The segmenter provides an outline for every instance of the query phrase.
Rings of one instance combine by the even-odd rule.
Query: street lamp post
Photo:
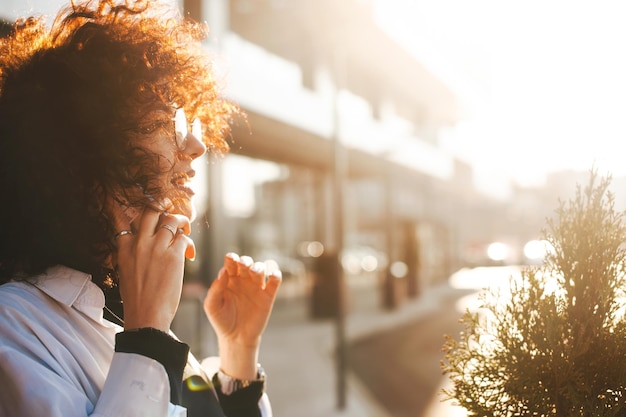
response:
[[[347,166],[345,149],[341,142],[340,135],[339,90],[344,70],[343,54],[335,47],[332,58],[335,75],[335,86],[333,98],[333,139],[334,143],[333,174],[333,191],[334,213],[333,219],[334,225],[334,239],[336,247],[336,260],[335,264],[337,281],[336,336],[336,359],[337,381],[337,408],[341,410],[346,409],[346,385],[347,351],[345,331],[345,319],[346,313],[345,301],[346,293],[341,256],[344,244],[344,207],[343,200],[344,196],[346,172]]]

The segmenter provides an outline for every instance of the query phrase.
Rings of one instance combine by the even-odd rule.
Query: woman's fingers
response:
[[[135,234],[140,238],[147,238],[153,235],[155,229],[157,224],[158,224],[161,213],[149,207],[144,207],[143,211],[140,214],[137,219],[133,221],[133,224],[136,228]]]
[[[154,235],[159,239],[161,239],[170,246],[172,246],[179,236],[187,236],[190,232],[190,220],[185,216],[162,213],[158,223],[154,231]],[[184,251],[186,258],[195,258],[195,247]]]
[[[105,205],[105,210],[110,218],[111,218],[114,229],[118,232],[124,230],[130,230],[131,226],[121,206],[113,197],[110,196],[106,198]]]
[[[113,226],[113,230],[115,231],[114,237],[117,245],[124,244],[123,241],[127,240],[133,233],[131,224],[124,212],[124,210],[118,201],[115,200],[112,196],[108,196],[104,201],[105,210],[110,219]]]
[[[129,328],[140,327],[154,327],[161,330],[168,329],[177,310],[181,293],[185,258],[195,258],[195,246],[193,240],[185,233],[190,231],[189,219],[184,216],[164,214],[146,207],[139,219],[139,228],[131,241],[133,243],[124,259],[119,259],[121,275],[120,288],[124,302],[124,310]]]
[[[240,258],[236,253],[231,252],[227,254],[226,253],[224,260],[224,266],[226,270],[226,271],[230,276],[234,276],[237,275],[238,267],[238,265]]]
[[[185,216],[181,215],[175,215],[164,212],[160,214],[158,223],[154,231],[155,235],[160,233],[162,231],[166,230],[173,234],[172,238],[175,238],[177,234],[182,234],[189,235],[191,227],[189,218]]]
[[[186,259],[195,260],[196,252],[195,244],[191,238],[186,235],[179,233],[173,239],[171,246],[174,250],[183,252]]]
[[[220,308],[223,302],[223,295],[228,285],[229,275],[224,266],[218,273],[218,277],[212,282],[206,294],[203,305],[205,311],[208,317],[212,316],[210,312]]]
[[[282,281],[282,272],[279,270],[275,270],[270,272],[268,276],[265,284],[265,288],[268,293],[274,298],[280,285]]]
[[[251,256],[241,256],[231,252],[226,255],[224,259],[224,267],[217,279],[222,279],[222,273],[233,279],[244,279],[254,284],[262,289],[268,287],[268,291],[274,296],[282,280],[282,274],[279,269],[268,271],[265,262],[255,262]]]
[[[266,267],[265,263],[261,262],[254,262],[249,269],[249,276],[253,281],[256,285],[264,286],[265,282],[266,274]]]
[[[160,224],[170,224],[177,227],[177,233],[182,234],[189,235],[191,231],[191,225],[190,220],[187,216],[176,214],[170,214],[165,212],[161,214]]]
[[[158,252],[159,244],[165,244],[167,248],[174,246],[176,242],[181,241],[176,246],[185,257],[189,259],[195,258],[196,251],[194,243],[188,236],[191,230],[190,221],[186,216],[162,213],[146,206],[137,220],[138,227],[136,231],[131,231],[130,226],[127,221],[125,222],[122,214],[112,209],[111,214],[114,220],[114,224],[116,228],[120,228],[115,236],[118,246],[118,251],[124,247],[128,248],[133,239],[126,238],[126,236],[134,236],[136,239],[136,245],[140,246],[139,252],[146,252],[152,255]]]
[[[253,258],[244,255],[240,257],[238,264],[238,271],[240,275],[247,274],[250,266],[252,266],[254,262]]]

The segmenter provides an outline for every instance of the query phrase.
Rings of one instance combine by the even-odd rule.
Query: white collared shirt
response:
[[[24,282],[11,282],[0,286],[0,417],[65,417],[84,416],[115,417],[160,416],[181,417],[186,415],[186,409],[169,403],[170,398],[168,376],[163,366],[155,360],[136,354],[114,352],[115,336],[122,328],[103,319],[104,295],[87,274],[61,266],[50,269],[32,284]]]

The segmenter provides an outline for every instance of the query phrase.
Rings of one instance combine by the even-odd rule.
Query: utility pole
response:
[[[340,135],[339,90],[343,81],[345,68],[344,57],[340,47],[333,50],[332,58],[335,84],[333,100],[333,139],[334,143],[333,174],[334,227],[336,250],[337,297],[336,320],[336,359],[337,381],[337,408],[341,410],[346,409],[346,390],[347,350],[345,333],[346,299],[345,281],[341,259],[344,243],[344,206],[343,202],[347,170],[346,151],[341,142]]]

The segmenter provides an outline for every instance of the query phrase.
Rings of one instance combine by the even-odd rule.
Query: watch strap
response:
[[[253,385],[261,385],[263,388],[266,378],[265,372],[259,364],[257,367],[257,375],[256,379],[246,380],[248,379],[239,379],[226,374],[221,368],[217,373],[216,383],[222,394],[229,395],[239,390],[247,388]]]

